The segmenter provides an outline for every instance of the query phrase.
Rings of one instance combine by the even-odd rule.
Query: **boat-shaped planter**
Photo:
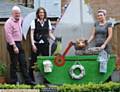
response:
[[[101,73],[99,72],[100,62],[97,61],[97,59],[98,55],[82,55],[80,56],[66,56],[65,59],[65,64],[62,66],[56,66],[54,63],[54,61],[55,57],[53,56],[39,56],[37,60],[38,67],[40,71],[41,72],[45,75],[44,76],[48,82],[49,81],[52,84],[74,84],[87,83],[91,82],[96,83],[102,83],[106,81],[112,74],[115,69],[115,59],[116,61],[115,55],[111,55],[107,64],[107,72],[105,73]],[[83,66],[85,71],[85,75],[80,79],[75,79],[71,77],[70,72],[69,72],[71,67],[75,64],[76,61],[80,63],[79,64]],[[52,72],[45,73],[44,71],[44,67],[43,63],[45,60],[49,60],[51,61],[53,66],[52,68]],[[82,72],[78,69],[77,69],[73,72],[76,72],[76,75],[81,73]]]

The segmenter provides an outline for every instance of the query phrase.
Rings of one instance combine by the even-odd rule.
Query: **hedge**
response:
[[[55,85],[55,86],[46,87],[45,85],[36,85],[34,86],[22,84],[23,85],[16,85],[4,84],[0,84],[0,89],[39,89],[41,91],[48,92],[44,90],[49,90],[49,92],[120,92],[120,83],[110,82],[109,83],[99,84],[87,83],[89,84],[78,84],[80,85],[75,84],[69,85],[71,84],[66,84],[58,86]],[[53,91],[50,91],[51,90]]]

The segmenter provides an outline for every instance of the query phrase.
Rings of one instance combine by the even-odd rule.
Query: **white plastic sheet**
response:
[[[34,20],[36,16],[36,14],[37,13],[33,12],[29,14],[24,18],[22,26],[22,32],[24,36],[25,40],[27,35],[27,34],[31,23],[33,19]]]

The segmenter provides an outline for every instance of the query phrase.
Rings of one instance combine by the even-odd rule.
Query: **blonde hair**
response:
[[[107,13],[108,12],[104,9],[99,9],[97,13],[103,13],[105,16]]]

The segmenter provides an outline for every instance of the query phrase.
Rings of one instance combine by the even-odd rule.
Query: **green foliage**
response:
[[[12,1],[16,1],[14,0],[9,0]]]
[[[59,92],[119,92],[120,90],[120,83],[108,82],[110,83],[99,84],[95,84],[91,83],[85,84],[75,85],[77,84],[69,85],[71,84],[66,84],[62,86],[59,86],[58,89]]]
[[[87,5],[90,1],[91,0],[85,0],[85,2]]]
[[[0,76],[2,76],[6,75],[7,69],[6,65],[2,63],[0,63]]]
[[[89,84],[82,84],[76,85],[78,84],[71,84],[73,85],[69,84],[65,84],[60,86],[55,85],[57,86],[51,86],[46,88],[50,88],[57,89],[58,92],[120,92],[120,83],[110,82],[109,83],[99,84],[87,83]],[[4,84],[0,84],[0,89],[37,89],[41,90],[47,87],[43,85],[38,85],[32,86],[23,84],[21,85],[16,85]]]
[[[11,84],[13,85],[7,84],[0,84],[0,89],[31,89],[31,86],[30,85],[20,84],[22,85],[17,85]]]
[[[34,63],[33,67],[32,65],[32,69],[36,70],[34,71],[39,71],[39,67],[37,63]]]
[[[36,85],[32,88],[37,89],[41,89],[46,87],[43,85],[38,85],[40,84]]]

